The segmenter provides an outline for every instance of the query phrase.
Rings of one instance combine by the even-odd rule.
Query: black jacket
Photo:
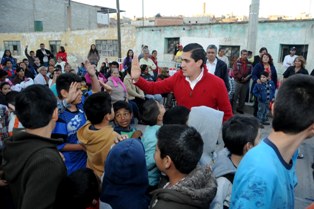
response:
[[[42,49],[38,49],[36,52],[36,58],[37,56],[40,60],[40,62],[43,66],[43,60],[44,56],[45,56],[41,50]],[[54,58],[54,56],[49,50],[45,49],[46,53],[48,57],[48,63],[50,59],[53,58]]]
[[[56,144],[61,142],[61,140],[45,138],[24,132],[20,132],[4,141],[3,160],[3,167],[5,178],[9,183],[9,186],[16,208],[23,209],[48,209],[53,208],[57,190],[59,184],[66,175],[66,169],[63,161],[59,153],[56,148]]]
[[[217,62],[214,74],[222,79],[223,79],[224,82],[228,91],[230,90],[229,79],[228,70],[227,72],[227,67],[226,63],[221,60],[217,58]]]

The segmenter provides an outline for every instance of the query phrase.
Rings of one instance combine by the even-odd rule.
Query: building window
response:
[[[110,57],[117,57],[118,55],[118,41],[116,40],[96,40],[96,47],[98,51],[101,56]]]
[[[4,47],[6,50],[10,50],[13,56],[14,55],[21,55],[21,48],[20,41],[4,41]]]
[[[231,66],[227,66],[232,68],[233,64],[238,58],[240,55],[240,46],[228,45],[219,45],[219,48],[224,48],[225,50],[225,56],[227,56],[230,64],[229,65]]]
[[[168,54],[174,54],[176,48],[176,44],[179,44],[180,42],[180,38],[165,38],[165,53]]]
[[[53,55],[56,56],[57,53],[61,45],[61,41],[59,40],[51,40],[53,41],[49,41],[50,50]]]
[[[297,48],[296,49],[296,55],[301,56],[302,56],[306,59],[305,60],[307,59],[308,49],[308,45],[306,44],[301,45],[293,44],[281,44],[280,47],[280,58],[279,62],[283,62],[285,56],[289,54],[290,54],[290,49],[293,47]]]
[[[43,22],[41,21],[34,21],[34,31],[37,32],[42,32],[43,30]]]

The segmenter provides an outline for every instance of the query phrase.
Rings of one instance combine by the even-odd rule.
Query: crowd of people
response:
[[[65,48],[61,46],[59,52],[54,56],[42,43],[36,52],[25,49],[26,58],[19,62],[12,56],[10,50],[5,50],[1,63],[0,76],[0,119],[1,127],[0,208],[19,208],[27,209],[40,208],[141,209],[178,208],[182,209],[254,208],[294,208],[294,189],[297,184],[295,169],[301,143],[314,135],[314,77],[300,74],[309,74],[305,67],[305,59],[301,56],[296,56],[294,47],[284,61],[285,70],[281,86],[271,56],[263,46],[260,51],[260,55],[249,61],[247,50],[243,49],[238,59],[229,68],[229,61],[224,54],[224,49],[219,49],[214,45],[209,45],[205,51],[197,42],[183,46],[178,43],[178,49],[173,58],[178,64],[178,71],[170,77],[168,68],[161,68],[158,64],[156,49],[150,53],[148,46],[143,45],[141,54],[137,57],[130,48],[122,63],[105,61],[99,65],[100,55],[95,45],[91,45],[86,61],[75,70],[69,65]],[[250,93],[255,97],[254,115],[244,115],[245,102]],[[268,111],[272,112],[272,131],[266,139],[261,139],[261,128],[270,124]]]

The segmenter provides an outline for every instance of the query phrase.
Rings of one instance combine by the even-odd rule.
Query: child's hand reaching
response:
[[[116,139],[114,141],[115,145],[116,144],[124,140],[130,138],[126,135],[118,135]]]
[[[79,84],[78,82],[72,82],[70,86],[70,87],[67,98],[66,97],[66,102],[69,104],[73,102],[77,97],[80,93]]]

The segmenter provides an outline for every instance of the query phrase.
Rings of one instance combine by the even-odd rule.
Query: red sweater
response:
[[[65,61],[67,64],[67,54],[68,53],[64,52],[59,51],[56,55],[56,61],[59,57],[63,60],[61,61]]]
[[[172,76],[168,78],[161,81],[153,82],[147,82],[145,79],[141,78],[134,84],[148,94],[159,94],[173,92],[176,99],[178,105],[184,106],[190,109],[196,106],[207,106],[224,112],[224,116],[223,121],[227,120],[233,115],[231,105],[228,98],[228,93],[223,80],[205,71],[202,78],[196,85],[192,91],[190,85],[183,75],[182,71],[179,71]]]

